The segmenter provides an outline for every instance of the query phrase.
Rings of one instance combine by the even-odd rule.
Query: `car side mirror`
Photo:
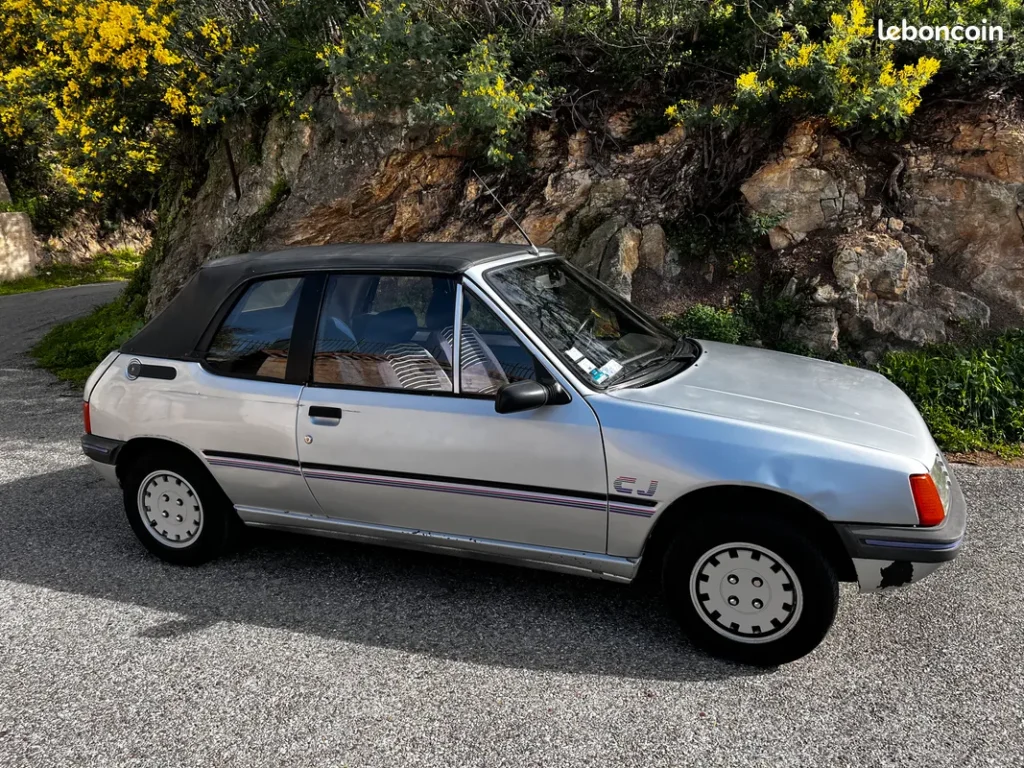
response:
[[[548,404],[550,396],[550,390],[544,385],[532,380],[525,380],[503,385],[497,390],[495,402],[495,411],[501,414],[512,413],[535,409]]]

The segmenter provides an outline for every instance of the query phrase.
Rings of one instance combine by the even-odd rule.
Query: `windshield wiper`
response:
[[[672,361],[681,361],[696,360],[698,349],[694,343],[685,338],[680,338],[677,342],[672,352],[667,358]]]
[[[666,355],[658,355],[644,362],[630,372],[620,383],[633,379],[645,371],[656,367],[660,367],[673,362],[691,362],[697,359],[698,355],[694,344],[686,339],[681,338],[675,345],[670,353]]]

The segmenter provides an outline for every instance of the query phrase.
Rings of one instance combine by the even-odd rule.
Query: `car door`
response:
[[[303,322],[300,307],[319,307],[320,277],[282,276],[252,281],[241,288],[236,299],[214,330],[188,388],[178,388],[188,403],[177,408],[172,401],[163,418],[186,425],[191,444],[200,453],[244,520],[252,520],[256,509],[272,509],[303,513],[319,511],[299,471],[295,434],[295,415],[306,375],[293,359],[304,338],[310,335],[311,321]]]
[[[552,376],[536,359],[536,355],[482,297],[473,297],[471,306],[453,277],[335,275],[328,282],[317,334],[311,383],[303,391],[298,411],[299,454],[304,477],[325,514],[336,520],[404,531],[429,531],[464,538],[602,553],[607,545],[607,484],[599,421],[582,397],[572,394],[563,403],[503,416],[495,412],[495,390],[507,380]],[[462,313],[485,320],[486,328],[478,331],[462,321]],[[462,326],[459,345],[455,344],[457,305]]]

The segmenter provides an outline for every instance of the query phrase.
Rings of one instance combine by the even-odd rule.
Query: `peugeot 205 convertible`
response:
[[[839,581],[857,581],[865,591],[919,580],[956,555],[965,532],[965,499],[921,417],[906,396],[880,374],[780,353],[681,338],[550,252],[495,244],[328,245],[219,259],[204,265],[165,310],[95,370],[85,387],[85,453],[102,475],[122,488],[128,521],[147,549],[172,563],[199,564],[230,548],[243,524],[501,560],[625,582],[652,568],[690,637],[713,653],[754,664],[776,664],[803,656],[822,640],[836,616]]]

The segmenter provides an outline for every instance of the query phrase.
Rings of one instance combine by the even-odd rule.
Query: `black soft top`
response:
[[[224,301],[244,284],[255,278],[314,271],[358,271],[380,273],[423,273],[455,276],[478,264],[532,252],[524,245],[486,243],[393,243],[389,244],[345,244],[296,248],[268,253],[253,253],[215,259],[205,263],[185,285],[171,302],[137,334],[120,347],[121,353],[170,359],[190,359]]]

